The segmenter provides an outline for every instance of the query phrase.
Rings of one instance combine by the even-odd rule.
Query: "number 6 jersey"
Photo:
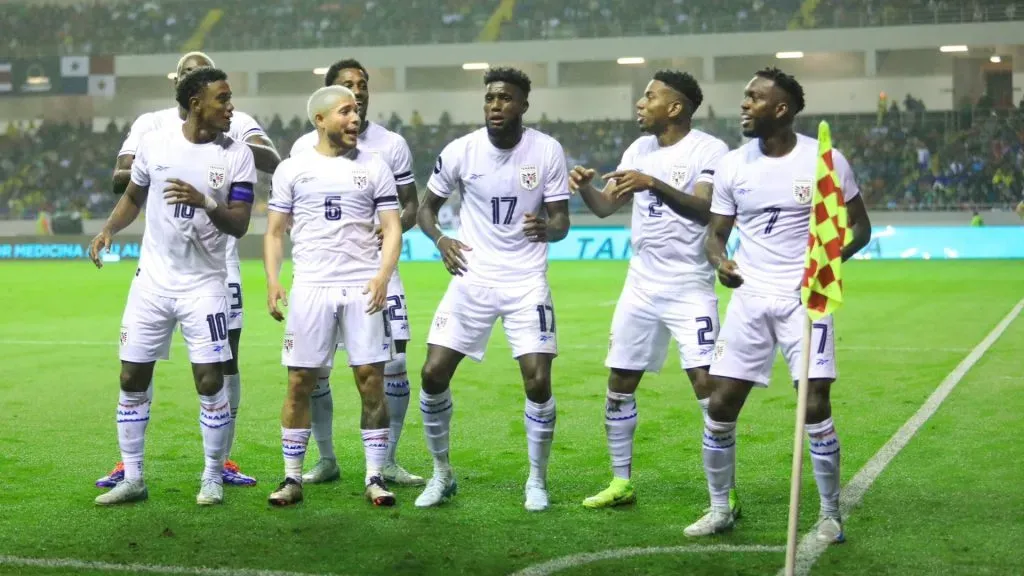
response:
[[[796,146],[787,156],[776,158],[763,155],[757,138],[726,154],[716,171],[711,213],[734,217],[740,244],[734,257],[744,282],[738,291],[767,296],[798,298],[808,241],[811,204],[817,166],[817,140],[798,133]],[[834,167],[846,202],[858,195],[859,190],[849,163],[838,150],[833,150]]]

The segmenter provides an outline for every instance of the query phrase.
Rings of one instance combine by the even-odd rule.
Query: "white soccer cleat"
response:
[[[203,479],[200,491],[197,495],[196,500],[198,505],[203,506],[218,505],[223,503],[223,486],[222,482],[209,479]]]
[[[148,491],[143,480],[122,481],[109,491],[96,497],[94,501],[96,505],[107,506],[137,502],[143,501],[148,498]]]
[[[396,502],[394,494],[388,490],[386,485],[380,475],[376,475],[371,478],[365,489],[365,495],[375,506],[386,507],[394,506]]]
[[[302,484],[287,476],[286,479],[278,485],[277,489],[269,495],[268,500],[269,504],[279,507],[290,506],[298,503],[303,500]]]
[[[425,478],[410,473],[400,466],[394,463],[385,465],[382,473],[385,481],[402,486],[421,486],[425,484]]]
[[[340,479],[341,475],[340,469],[335,459],[325,459],[321,458],[314,467],[308,472],[302,475],[302,482],[305,484],[316,484],[332,482]]]
[[[841,519],[840,517],[822,516],[816,528],[816,539],[820,542],[829,544],[846,542]]]
[[[435,474],[427,483],[425,489],[415,501],[415,506],[419,508],[424,508],[437,506],[454,496],[457,492],[457,484],[451,469],[448,469],[448,471],[439,475]]]
[[[533,512],[546,510],[549,506],[549,498],[548,493],[544,485],[538,481],[533,480],[529,480],[526,485],[525,490],[525,507],[527,511]]]
[[[697,521],[684,529],[684,534],[689,537],[698,537],[707,536],[731,530],[734,524],[734,517],[731,511],[727,508],[721,509],[713,507],[711,511],[706,514]]]

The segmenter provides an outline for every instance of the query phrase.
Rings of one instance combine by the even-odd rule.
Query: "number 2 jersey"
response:
[[[394,177],[386,164],[375,156],[360,150],[354,159],[346,156],[328,157],[313,149],[281,161],[273,176],[269,210],[292,215],[293,223],[291,230],[294,284],[319,286],[364,285],[379,272],[381,260],[373,224],[374,217],[378,211],[399,209]]]
[[[713,270],[707,260],[704,249],[707,226],[676,214],[653,193],[644,191],[634,194],[631,227],[632,255],[628,274],[645,287],[675,290],[713,292],[715,279]],[[682,139],[673,145],[661,147],[654,135],[645,135],[636,140],[623,154],[618,170],[635,170],[653,177],[684,193],[692,195],[697,182],[712,183],[718,163],[728,151],[728,147],[723,141],[699,130],[692,130]]]
[[[254,198],[253,189],[257,178],[252,153],[246,145],[222,133],[210,143],[195,144],[185,138],[180,123],[144,134],[134,152],[131,179],[135,185],[149,189],[145,206],[145,227],[136,282],[140,288],[168,297],[224,296],[227,273],[226,260],[229,236],[216,228],[204,208],[180,204],[169,204],[163,195],[170,179],[185,181],[201,193],[212,197],[220,204],[236,201],[252,203]]]
[[[804,269],[818,156],[818,140],[798,134],[796,146],[787,156],[776,158],[763,155],[757,138],[726,154],[716,171],[711,211],[716,214],[734,216],[736,229],[739,235],[739,246],[734,258],[744,282],[737,291],[766,296],[798,298]],[[849,163],[839,150],[832,151],[834,166],[845,200],[849,201],[860,193]]]
[[[523,232],[524,216],[528,213],[540,217],[544,203],[568,200],[570,196],[565,156],[561,145],[553,138],[534,129],[525,128],[518,144],[510,149],[499,149],[490,142],[486,128],[481,128],[448,144],[439,155],[427,186],[431,193],[447,199],[456,191],[460,192],[462,200],[460,215],[459,239],[473,250],[463,252],[468,270],[462,278],[467,282],[487,286],[522,286],[546,281],[548,246],[546,242],[529,242]]]

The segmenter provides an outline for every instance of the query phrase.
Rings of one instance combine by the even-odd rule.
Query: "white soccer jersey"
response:
[[[473,250],[463,252],[468,270],[463,277],[465,281],[484,286],[504,286],[523,285],[546,280],[548,244],[529,242],[523,232],[524,214],[539,215],[544,203],[566,200],[570,197],[565,157],[562,146],[552,137],[530,128],[525,129],[521,140],[514,148],[507,150],[498,149],[489,142],[486,128],[481,128],[448,144],[439,156],[427,185],[432,193],[448,199],[457,189],[462,196],[460,215],[459,239]]]
[[[798,298],[803,272],[809,231],[810,211],[817,166],[818,142],[812,138],[797,134],[797,144],[789,154],[780,158],[767,157],[761,152],[758,140],[753,140],[726,155],[716,171],[711,212],[735,217],[740,245],[734,258],[745,283],[737,290],[754,294]],[[859,189],[848,161],[838,150],[833,150],[834,167],[846,202],[859,195]]]
[[[145,209],[145,227],[136,282],[140,288],[168,297],[225,296],[227,235],[216,228],[204,209],[180,204],[170,205],[163,196],[169,178],[182,180],[222,204],[232,200],[253,202],[252,188],[256,182],[256,172],[252,153],[246,145],[222,134],[215,141],[204,144],[193,144],[184,137],[179,123],[165,129],[150,132],[143,136],[135,152],[131,179],[137,186],[149,188]]]
[[[404,137],[373,122],[369,122],[367,128],[358,137],[358,148],[379,157],[391,170],[398,186],[415,183],[410,149]],[[318,142],[318,132],[314,130],[302,136],[294,142],[289,155],[293,157],[305,152],[313,150]]]
[[[387,165],[371,154],[361,152],[354,160],[347,157],[328,157],[314,151],[285,159],[274,172],[269,210],[292,215],[294,221],[291,232],[295,284],[319,286],[364,285],[379,272],[381,261],[373,224],[373,217],[378,211],[398,209],[395,181]]]
[[[660,286],[675,289],[714,291],[714,272],[707,260],[704,250],[707,227],[679,215],[666,206],[653,192],[634,193],[631,229],[632,251],[629,273],[644,286]],[[728,151],[728,146],[717,138],[698,130],[691,130],[688,135],[672,146],[660,147],[654,135],[641,136],[624,153],[617,170],[636,170],[662,181],[676,189],[692,195],[697,182],[713,182],[716,165]]]
[[[128,134],[117,156],[134,155],[141,139],[148,132],[182,124],[179,106],[142,114],[133,123]],[[234,109],[232,113],[232,119],[227,135],[237,142],[244,143],[253,136],[266,136],[265,132],[255,119],[243,112]],[[229,264],[239,262],[236,238],[229,236],[227,251]]]

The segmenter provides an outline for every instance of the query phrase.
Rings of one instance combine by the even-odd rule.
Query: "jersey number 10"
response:
[[[174,215],[176,218],[187,219],[193,219],[195,212],[195,207],[193,206],[182,204],[175,204]]]

